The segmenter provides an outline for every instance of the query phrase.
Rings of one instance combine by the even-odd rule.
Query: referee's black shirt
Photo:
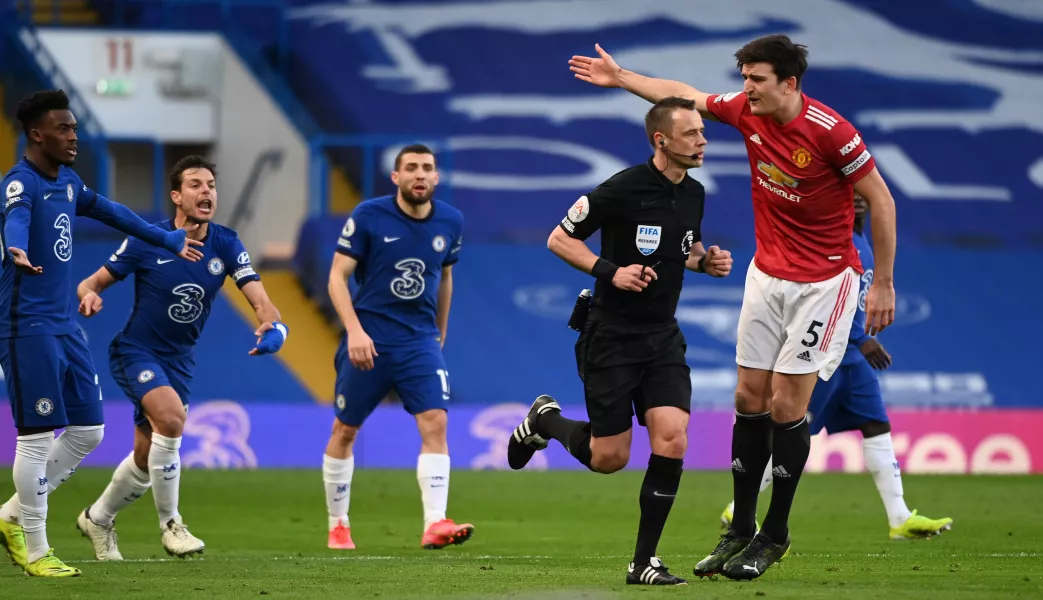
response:
[[[686,174],[679,184],[674,184],[659,171],[650,158],[646,163],[631,167],[616,174],[574,204],[559,226],[571,237],[584,241],[597,230],[602,230],[600,257],[622,268],[634,264],[656,267],[657,279],[641,292],[622,291],[606,280],[597,280],[592,305],[602,310],[637,322],[658,323],[674,320],[690,248],[701,239],[701,222],[704,210],[705,192],[703,185]]]

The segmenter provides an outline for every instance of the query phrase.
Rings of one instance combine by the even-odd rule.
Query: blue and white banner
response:
[[[1043,228],[1043,115],[1037,103],[1043,92],[1043,10],[1040,4],[1015,0],[941,0],[895,3],[864,0],[745,0],[741,2],[578,0],[429,1],[399,2],[299,2],[292,11],[292,53],[310,66],[290,74],[303,98],[328,131],[418,134],[446,140],[453,153],[453,170],[442,181],[453,186],[453,200],[468,217],[468,240],[537,240],[577,198],[614,173],[652,153],[642,127],[648,103],[624,91],[600,89],[574,79],[566,63],[573,54],[592,55],[597,41],[623,66],[643,74],[680,80],[707,92],[730,92],[742,89],[733,54],[739,47],[760,34],[785,33],[811,50],[804,91],[839,111],[860,130],[897,199],[902,242],[929,243],[982,238],[1016,248],[1038,245]],[[727,126],[709,124],[706,166],[693,172],[709,192],[705,230],[752,244],[749,168],[741,138]],[[385,180],[397,148],[390,147],[379,162]]]

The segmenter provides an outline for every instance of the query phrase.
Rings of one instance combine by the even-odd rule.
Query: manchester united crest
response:
[[[809,151],[803,147],[799,147],[794,150],[791,157],[794,164],[800,168],[806,168],[811,163],[812,157]]]

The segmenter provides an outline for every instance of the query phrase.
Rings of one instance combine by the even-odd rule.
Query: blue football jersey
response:
[[[210,222],[201,250],[204,256],[197,262],[186,261],[133,237],[128,237],[104,265],[117,281],[135,274],[135,291],[134,308],[122,332],[124,337],[161,355],[191,356],[211,309],[212,303],[222,288],[225,277],[231,277],[239,287],[260,279],[254,270],[248,253],[234,230]],[[167,230],[174,230],[173,219],[157,224]]]
[[[433,200],[432,211],[426,219],[415,219],[405,214],[399,207],[394,196],[386,196],[365,201],[359,204],[346,222],[338,242],[337,251],[358,261],[354,276],[358,285],[353,298],[354,307],[362,326],[377,348],[409,345],[425,338],[437,337],[439,333],[436,323],[437,296],[442,277],[442,269],[458,262],[462,241],[463,215],[459,210],[441,201]]]
[[[79,330],[75,318],[77,306],[75,290],[78,281],[74,280],[71,259],[75,217],[89,212],[97,197],[70,168],[61,166],[56,179],[42,173],[30,162],[24,158],[6,174],[2,185],[5,192],[3,214],[0,218],[0,237],[12,212],[23,207],[30,212],[27,254],[29,261],[43,270],[40,275],[30,276],[18,272],[8,252],[8,240],[0,238],[0,251],[3,257],[0,278],[0,338],[46,335],[69,335]]]
[[[866,306],[866,295],[873,279],[875,266],[872,248],[864,234],[856,232],[853,235],[853,242],[864,269],[860,279],[860,286],[855,314],[853,320],[849,337],[849,343],[844,357],[841,364],[846,365],[865,359],[859,348],[862,342],[869,337],[865,332]]]

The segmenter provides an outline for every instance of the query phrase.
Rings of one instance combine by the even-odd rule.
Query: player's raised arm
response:
[[[613,88],[621,88],[654,104],[665,97],[682,97],[694,100],[698,111],[706,118],[716,118],[707,110],[707,100],[710,95],[682,82],[648,77],[620,67],[609,53],[596,44],[595,49],[598,57],[574,56],[569,61],[570,69],[577,79],[602,87]]]
[[[330,274],[328,288],[331,300],[347,334],[347,344],[349,357],[353,365],[362,370],[371,370],[374,366],[374,358],[378,355],[372,340],[363,329],[352,302],[348,283],[358,264],[356,259],[338,251],[334,256]]]
[[[204,245],[201,241],[187,239],[187,230],[181,229],[168,231],[145,221],[133,211],[121,204],[114,202],[95,192],[85,185],[80,184],[81,189],[77,195],[76,215],[84,216],[101,222],[122,232],[140,239],[154,246],[161,247],[187,260],[194,262],[202,258],[202,253],[195,248]]]
[[[894,263],[896,251],[896,213],[895,202],[884,179],[874,165],[871,171],[854,184],[854,190],[868,202],[870,211],[873,253],[875,265],[874,277],[867,293],[865,309],[865,331],[871,335],[877,334],[893,322],[896,303],[894,284]]]

